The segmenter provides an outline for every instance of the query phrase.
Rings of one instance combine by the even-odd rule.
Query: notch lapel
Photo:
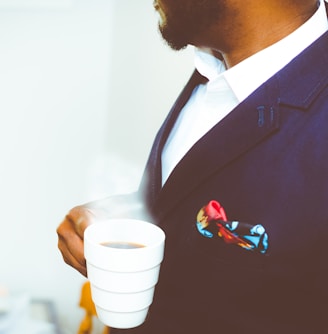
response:
[[[249,150],[254,146],[279,129],[279,113],[277,100],[271,100],[269,93],[273,96],[277,97],[278,85],[274,79],[268,87],[260,89],[239,105],[220,122],[215,126],[194,145],[174,169],[161,191],[155,204],[155,210],[160,219],[164,217],[167,212],[175,207],[180,201],[197,188],[197,186],[209,177]]]

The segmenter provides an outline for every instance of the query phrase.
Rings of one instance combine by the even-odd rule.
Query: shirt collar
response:
[[[320,0],[318,9],[310,19],[292,33],[276,43],[244,60],[230,69],[226,70],[224,64],[218,59],[205,51],[195,49],[195,64],[196,68],[201,74],[209,79],[209,83],[214,82],[223,75],[240,103],[248,96],[273,75],[281,69],[306,48],[324,33],[328,30],[328,23],[324,0]]]

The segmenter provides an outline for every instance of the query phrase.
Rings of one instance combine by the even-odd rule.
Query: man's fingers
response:
[[[84,255],[84,246],[83,241],[80,237],[75,231],[70,220],[65,219],[57,229],[58,239],[58,247],[62,254],[64,261],[68,264],[76,269],[80,272],[86,277],[86,267]]]
[[[81,265],[81,263],[75,259],[75,257],[68,251],[64,252],[66,253],[62,253],[63,258],[64,262],[72,267],[78,271],[84,276],[87,277],[87,272],[86,267],[85,265]]]

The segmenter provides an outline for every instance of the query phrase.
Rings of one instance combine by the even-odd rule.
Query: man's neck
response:
[[[205,42],[203,41],[196,46],[204,47],[212,50],[212,54],[217,55],[222,58],[227,68],[229,68],[265,48],[275,43],[288,35],[298,28],[312,16],[317,9],[317,5],[314,1],[312,5],[295,6],[288,8],[274,4],[266,5],[251,2],[251,4],[247,3],[241,10],[235,8],[233,21],[233,25],[230,23],[225,24],[221,22],[219,27],[212,27]]]

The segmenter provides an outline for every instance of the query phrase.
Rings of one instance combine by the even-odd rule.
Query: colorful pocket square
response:
[[[213,238],[217,236],[228,244],[235,244],[245,249],[259,252],[265,254],[268,248],[268,236],[263,226],[259,224],[255,225],[236,221],[228,221],[224,210],[218,201],[211,200],[208,204],[201,208],[201,209],[197,215],[197,220],[196,225],[199,233],[208,238]]]

